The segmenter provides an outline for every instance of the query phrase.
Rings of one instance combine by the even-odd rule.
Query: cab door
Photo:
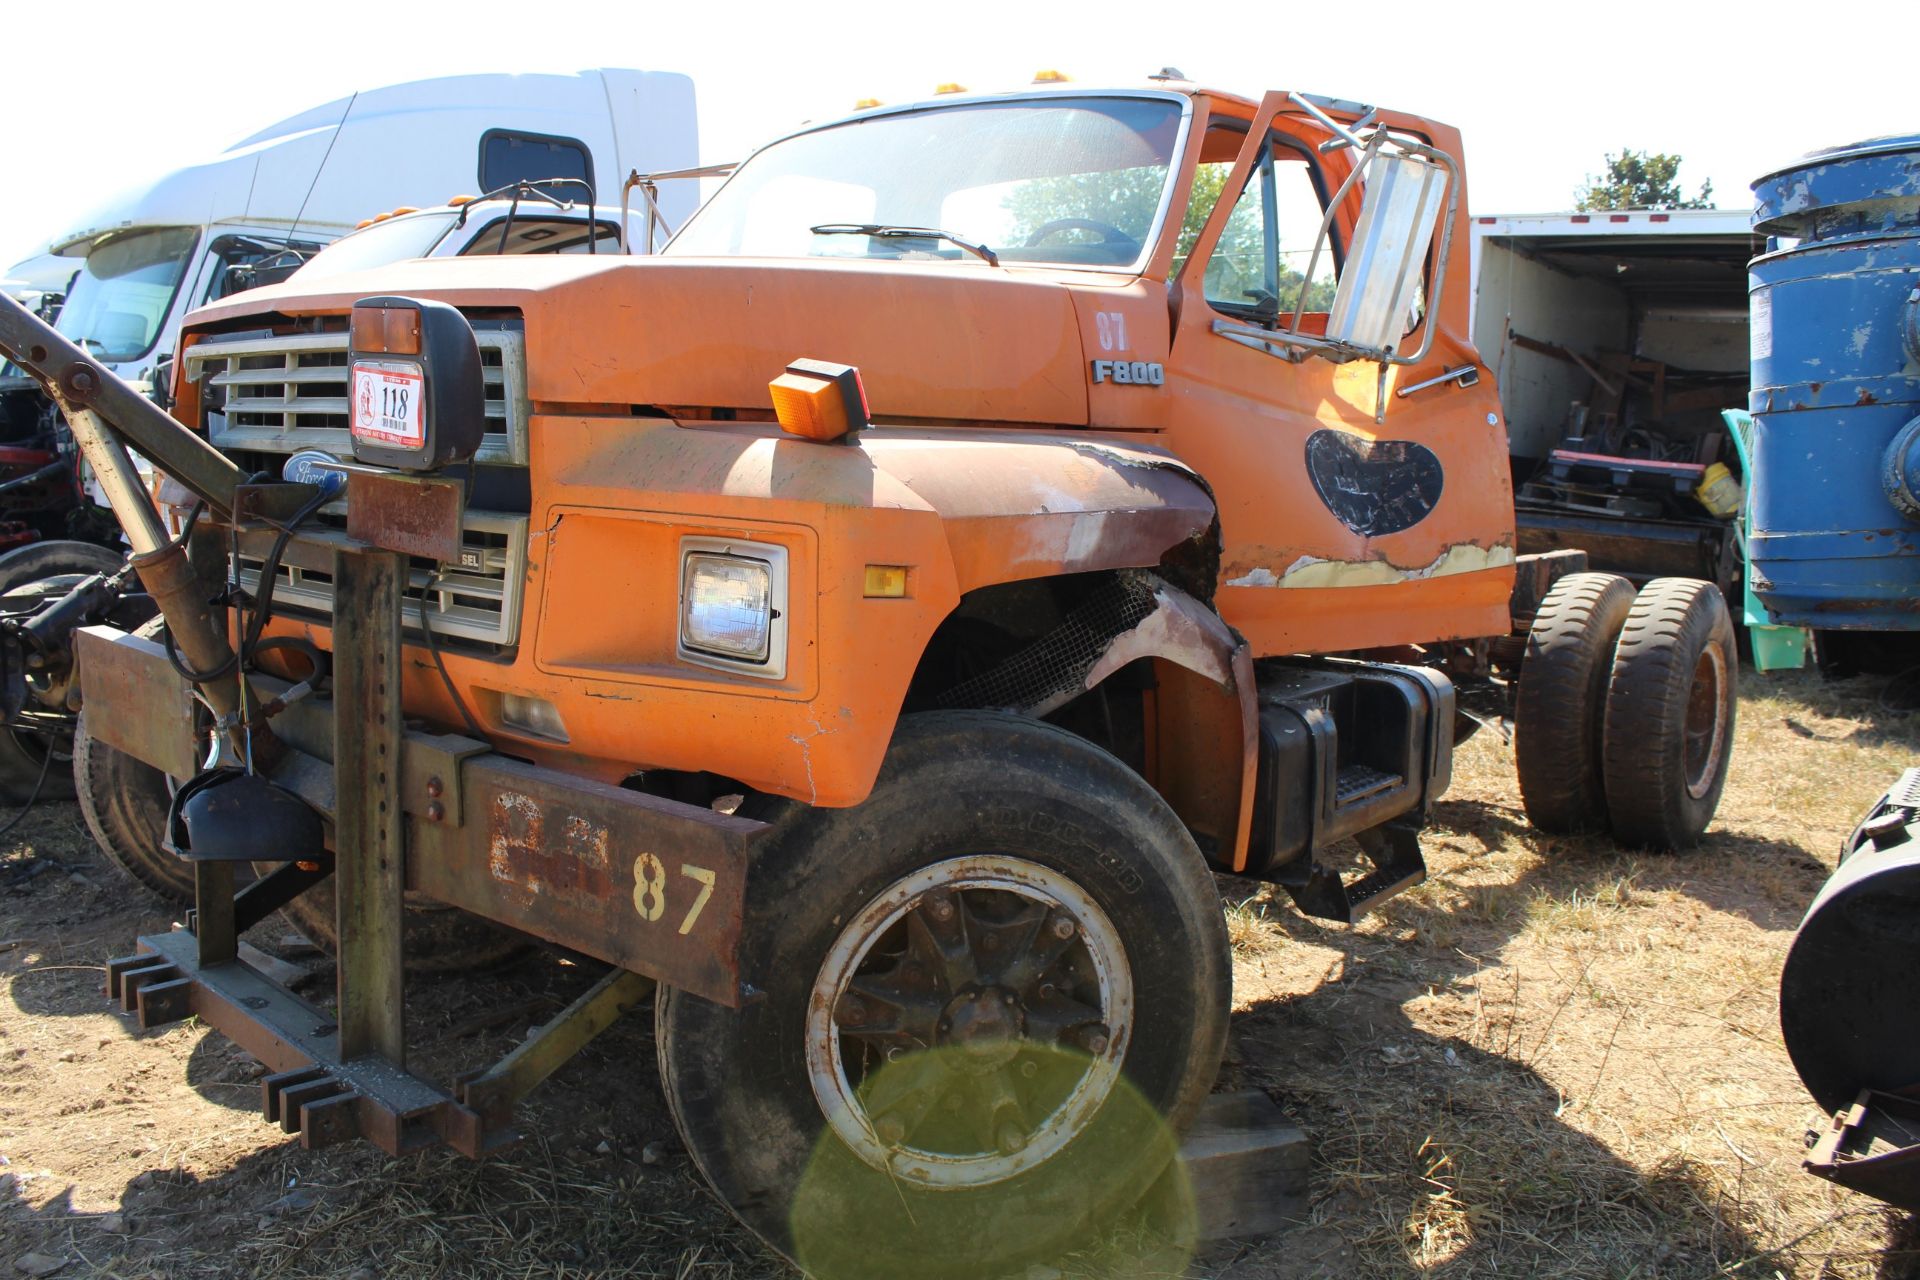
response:
[[[1195,198],[1217,186],[1218,199],[1171,280],[1177,318],[1165,377],[1172,396],[1168,440],[1214,487],[1224,539],[1216,602],[1223,617],[1247,635],[1257,655],[1346,650],[1506,633],[1513,558],[1512,506],[1506,447],[1492,383],[1468,341],[1465,251],[1448,256],[1445,281],[1437,280],[1434,250],[1396,350],[1428,352],[1412,366],[1350,358],[1289,339],[1325,335],[1338,290],[1365,285],[1358,276],[1377,255],[1348,253],[1357,231],[1365,236],[1365,178],[1347,185],[1358,151],[1321,148],[1337,137],[1285,94],[1269,94],[1252,120],[1211,119],[1196,175]],[[1455,244],[1465,245],[1465,191],[1455,193]],[[1449,134],[1437,126],[1402,119],[1393,126]]]

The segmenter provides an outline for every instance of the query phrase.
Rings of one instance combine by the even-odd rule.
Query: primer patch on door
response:
[[[1308,474],[1325,506],[1349,529],[1366,537],[1395,533],[1417,524],[1429,514],[1440,500],[1444,479],[1440,461],[1430,449],[1414,441],[1377,441],[1331,429],[1320,429],[1308,438],[1305,449]]]

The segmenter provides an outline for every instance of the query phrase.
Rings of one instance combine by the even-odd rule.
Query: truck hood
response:
[[[244,293],[188,317],[189,326],[233,328],[250,320],[345,313],[358,298],[396,294],[438,299],[469,310],[513,309],[525,319],[528,397],[537,407],[657,405],[673,410],[771,409],[767,384],[797,357],[858,365],[876,418],[1084,426],[1087,420],[1087,375],[1070,291],[1048,274],[962,263],[918,264],[814,259],[601,256],[421,259],[303,285],[299,281]]]

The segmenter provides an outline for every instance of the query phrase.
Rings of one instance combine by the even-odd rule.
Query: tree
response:
[[[1599,177],[1588,175],[1582,187],[1576,190],[1576,208],[1581,211],[1650,209],[1654,210],[1701,209],[1713,207],[1711,180],[1703,183],[1698,197],[1691,201],[1683,199],[1677,176],[1683,158],[1676,154],[1641,152],[1623,148],[1619,156],[1609,153],[1605,156],[1605,174]]]

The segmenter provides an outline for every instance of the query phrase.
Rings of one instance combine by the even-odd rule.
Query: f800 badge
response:
[[[1160,362],[1097,359],[1092,361],[1092,383],[1097,384],[1109,382],[1128,385],[1159,386],[1164,385],[1164,365]]]

